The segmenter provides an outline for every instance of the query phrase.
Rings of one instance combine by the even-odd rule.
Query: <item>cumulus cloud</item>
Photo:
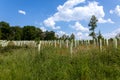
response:
[[[25,15],[26,15],[26,12],[23,10],[18,10],[18,13]]]
[[[76,36],[77,39],[81,39],[83,34],[81,33],[83,32],[78,32],[76,35]]]
[[[40,27],[40,28],[42,31],[46,31],[46,28],[44,27]]]
[[[52,16],[45,20],[44,19],[44,23],[46,26],[50,26],[52,28],[56,28],[55,26],[57,21],[63,21],[68,22],[73,21],[88,20],[89,20],[92,15],[95,15],[98,19],[100,24],[101,23],[112,23],[114,22],[110,19],[105,20],[105,18],[104,20],[105,14],[103,8],[103,6],[100,6],[99,3],[94,1],[95,2],[90,2],[86,5],[82,6],[77,5],[80,4],[81,4],[85,2],[85,0],[67,0],[63,5],[59,5],[57,8],[57,12]]]
[[[60,27],[59,26],[55,26],[56,23],[55,22],[53,18],[51,17],[46,20],[44,20],[45,27],[46,26],[51,27],[53,29],[60,29]]]
[[[82,26],[79,22],[75,22],[75,23],[76,24],[71,27],[76,30],[78,31],[87,32],[90,30],[87,28]]]
[[[81,3],[84,3],[86,1],[84,0],[67,0],[62,6],[60,5],[57,9],[59,10],[67,8],[72,8],[77,5]]]
[[[69,35],[65,32],[60,30],[61,31],[57,31],[56,34],[60,36],[58,37],[60,37],[65,34],[65,35]]]
[[[120,28],[117,29],[109,33],[104,34],[103,36],[106,38],[114,38],[119,32],[120,34]]]
[[[114,13],[118,15],[119,17],[120,15],[120,5],[117,5],[114,10],[110,10],[110,14],[113,14]]]
[[[111,23],[114,23],[110,18],[106,20],[105,20],[101,18],[99,18],[98,21],[100,23],[109,23],[107,22]]]
[[[96,15],[96,17],[100,18],[105,16],[105,14],[103,10],[103,6],[99,6],[97,1],[96,3],[95,1],[93,2],[89,2],[89,4],[84,6],[77,6],[77,7],[75,6],[81,3],[86,1],[84,0],[77,0],[75,4],[75,0],[69,0],[63,5],[59,5],[57,9],[59,11],[53,15],[53,18],[55,18],[55,21],[69,21],[84,20],[89,19],[92,15]],[[66,4],[69,3],[69,6]],[[71,1],[71,3],[68,2]]]
[[[86,39],[87,40],[92,39],[89,35],[89,33],[87,33],[77,32],[75,36],[76,36],[76,39],[82,39],[80,40]]]
[[[112,10],[109,11],[111,15],[112,14],[115,12]]]

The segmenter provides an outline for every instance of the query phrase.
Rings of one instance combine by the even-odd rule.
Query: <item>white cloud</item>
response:
[[[85,40],[92,39],[89,35],[89,33],[87,33],[77,32],[75,36],[76,36],[76,39],[82,39],[80,40],[87,39]]]
[[[120,34],[120,28],[117,29],[109,33],[104,34],[103,36],[106,38],[114,38],[119,32]]]
[[[26,12],[22,10],[18,10],[18,13],[25,15],[26,15]]]
[[[115,12],[112,10],[110,10],[109,13],[112,14]]]
[[[87,5],[81,6],[78,5],[81,4],[85,2],[85,0],[67,0],[63,5],[59,5],[57,8],[57,12],[52,16],[45,20],[44,19],[44,23],[47,27],[48,26],[52,28],[56,28],[56,22],[59,21],[63,21],[67,22],[74,21],[89,20],[93,14],[94,15],[98,18],[98,20],[100,19],[99,23],[112,23],[114,22],[110,19],[105,20],[104,17],[105,17],[105,13],[103,9],[103,6],[100,6],[98,2],[94,1],[95,2],[89,2]]]
[[[42,31],[46,31],[46,28],[44,27],[40,27],[40,28]]]
[[[79,4],[85,2],[85,0],[67,0],[62,7],[64,8],[68,7],[66,8],[70,8],[74,7],[74,6]]]
[[[120,5],[117,5],[114,10],[110,10],[110,13],[113,14],[114,13],[118,15],[119,17],[120,15]]]
[[[80,32],[79,32],[75,35],[76,37],[76,39],[81,39],[83,34]]]
[[[65,34],[68,35],[66,32],[62,31],[57,31],[56,34],[60,36],[58,37],[60,37]]]
[[[79,22],[75,22],[75,23],[76,24],[71,27],[78,31],[87,32],[89,31],[89,29],[85,27],[82,26]]]
[[[45,26],[50,27],[53,29],[60,29],[60,26],[55,26],[56,23],[55,22],[51,16],[50,19],[49,17],[46,21],[45,19],[44,22]]]
[[[101,18],[99,18],[98,21],[100,23],[114,23],[110,18],[106,20],[105,20]]]
[[[65,6],[65,5],[67,2],[62,6],[61,5],[57,8],[58,10],[59,11],[52,16],[52,17],[54,20],[55,21],[74,21],[78,20],[76,21],[81,20],[85,20],[89,19],[92,15],[96,15],[97,18],[103,18],[105,15],[103,8],[103,6],[99,6],[98,3],[99,2],[89,2],[89,4],[85,6],[76,6],[78,7],[72,6],[73,7]],[[78,5],[78,3],[75,4]],[[70,0],[72,1],[74,0]]]
[[[55,22],[52,17],[50,18],[48,18],[48,19],[44,21],[46,27],[47,26],[53,26],[51,27],[55,26]]]

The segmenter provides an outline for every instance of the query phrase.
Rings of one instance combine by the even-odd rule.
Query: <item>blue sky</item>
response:
[[[108,38],[113,37],[118,33],[120,32],[120,0],[0,0],[0,21],[5,21],[9,23],[14,26],[17,25],[21,26],[22,27],[26,25],[33,25],[40,28],[45,31],[46,30],[52,30],[56,32],[56,34],[60,35],[65,34],[69,35],[72,33],[74,33],[77,39],[87,39],[91,38],[87,35],[90,33],[89,30],[88,24],[90,19],[92,15],[95,15],[97,17],[98,21],[97,25],[99,26],[96,29],[96,34],[100,30],[104,37]]]

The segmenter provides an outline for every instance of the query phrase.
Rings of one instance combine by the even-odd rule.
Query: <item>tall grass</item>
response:
[[[81,47],[73,48],[73,54],[71,59],[71,57],[69,48],[65,47],[60,48],[59,46],[57,47],[51,46],[47,46],[43,48],[42,47],[40,52],[38,52],[37,48],[27,48],[13,49],[13,50],[9,52],[9,51],[3,54],[0,53],[0,80],[120,80],[120,47],[119,47],[116,49],[108,48],[105,50],[99,51],[99,49],[97,48],[85,48],[85,46]]]

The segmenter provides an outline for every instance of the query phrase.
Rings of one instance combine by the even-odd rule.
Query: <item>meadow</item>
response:
[[[120,80],[120,47],[118,43],[117,48],[110,42],[109,46],[103,45],[102,46],[102,51],[99,46],[95,46],[94,44],[84,44],[82,43],[78,45],[74,45],[75,44],[74,42],[73,46],[72,48],[70,44],[67,45],[63,43],[61,45],[56,42],[53,42],[57,44],[54,44],[50,43],[42,44],[39,46],[40,48],[38,51],[38,47],[34,47],[30,45],[24,46],[14,46],[10,44],[8,45],[10,46],[0,47],[0,80]]]

